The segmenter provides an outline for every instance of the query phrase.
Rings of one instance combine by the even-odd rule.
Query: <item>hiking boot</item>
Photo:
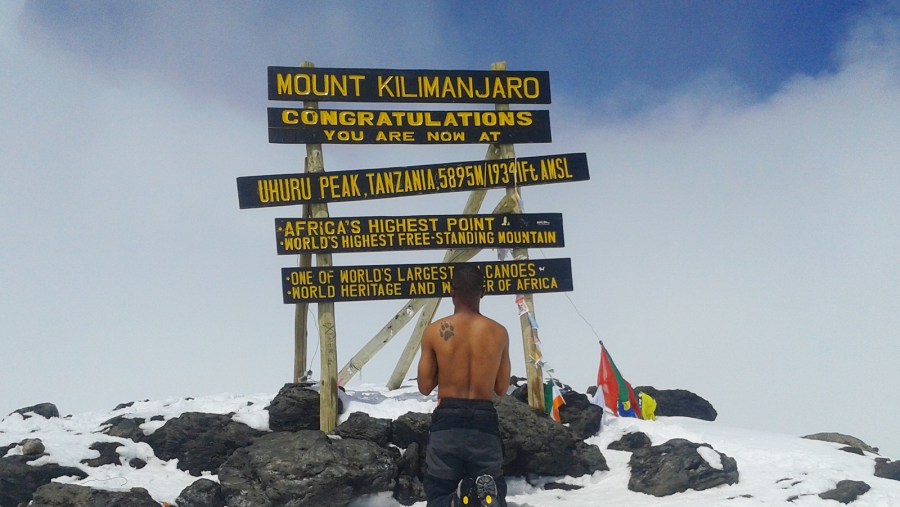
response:
[[[471,477],[465,477],[459,482],[456,494],[457,505],[460,507],[476,507],[477,498],[476,483]],[[455,505],[451,501],[451,506]]]
[[[497,487],[493,477],[489,475],[481,475],[475,479],[475,488],[477,497],[479,502],[478,507],[490,507],[499,506],[499,501]]]

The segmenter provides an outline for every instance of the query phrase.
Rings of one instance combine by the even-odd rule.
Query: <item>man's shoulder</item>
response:
[[[505,331],[506,330],[505,326],[504,326],[495,320],[488,317],[482,315],[481,317],[482,317],[487,325],[490,325],[503,330]]]
[[[432,321],[426,328],[426,329],[431,328],[435,328],[439,327],[452,319],[452,315],[451,315]]]
[[[430,336],[438,334],[440,329],[449,321],[452,316],[447,316],[440,319],[432,321],[423,331],[423,339],[426,339]]]

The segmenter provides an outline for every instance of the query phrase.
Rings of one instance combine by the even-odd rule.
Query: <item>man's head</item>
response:
[[[451,287],[457,296],[465,298],[473,298],[480,299],[484,293],[484,279],[481,270],[473,264],[463,263],[455,266],[453,272],[451,283]]]

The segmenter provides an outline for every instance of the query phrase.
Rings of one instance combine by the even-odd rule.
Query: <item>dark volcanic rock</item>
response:
[[[425,468],[425,454],[427,446],[431,421],[431,414],[425,413],[409,412],[402,415],[391,423],[391,443],[405,450],[398,463],[399,472],[397,478],[397,483],[393,495],[396,500],[404,505],[410,505],[416,502],[425,500],[424,491],[421,480],[424,476]]]
[[[528,403],[528,388],[527,384],[523,384],[516,387],[509,395],[511,397],[523,403]]]
[[[861,456],[865,455],[864,451],[856,447],[850,446],[846,446],[839,449],[839,450],[850,453],[856,454]]]
[[[392,424],[391,431],[391,442],[401,448],[407,448],[411,443],[416,443],[423,452],[427,445],[430,425],[431,425],[431,414],[414,412],[409,412],[397,418]]]
[[[717,412],[709,402],[701,397],[689,391],[680,389],[668,390],[658,390],[649,386],[641,386],[634,388],[635,393],[644,392],[651,396],[656,401],[657,405],[655,412],[655,416],[677,416],[690,417],[714,422],[717,416]]]
[[[320,397],[318,392],[308,388],[308,384],[289,383],[284,385],[266,408],[269,413],[269,426],[272,431],[296,431],[305,429],[320,430]],[[343,412],[342,401],[338,398],[338,413]]]
[[[550,482],[545,484],[543,489],[548,490],[552,490],[573,491],[578,490],[583,488],[582,486],[563,483],[555,482]]]
[[[231,507],[295,507],[321,505],[332,507],[344,506],[359,496],[393,489],[399,455],[398,450],[381,448],[369,441],[350,439],[332,439],[317,430],[303,430],[295,432],[277,432],[260,437],[252,445],[239,449],[219,468],[218,476],[227,505]]]
[[[504,451],[504,471],[506,475],[521,476],[532,474],[551,476],[569,475],[575,477],[601,470],[608,470],[604,457],[597,446],[585,444],[566,427],[554,421],[545,414],[537,414],[527,405],[509,396],[505,396],[495,401],[499,417]]]
[[[169,420],[152,434],[145,437],[144,441],[152,447],[157,457],[164,460],[179,459],[178,468],[189,472],[194,475],[200,475],[204,471],[215,472],[222,463],[237,449],[248,445],[263,432],[251,428],[241,423],[233,421],[229,415],[212,414],[193,412],[186,412],[180,416]]]
[[[424,478],[424,462],[425,450],[420,447],[418,443],[411,443],[402,454],[398,462],[398,473],[402,475],[404,474],[414,476],[420,478]]]
[[[878,448],[870,446],[860,439],[849,435],[833,432],[823,432],[804,436],[802,438],[829,442],[841,444],[859,449],[859,450],[874,453],[878,453]]]
[[[34,414],[39,415],[47,419],[55,417],[59,417],[59,412],[56,406],[52,403],[42,403],[32,406],[19,409],[12,412],[22,415],[24,419],[28,419]]]
[[[70,484],[50,483],[39,488],[35,494],[31,507],[159,507],[159,503],[154,500],[144,488],[133,488],[127,492],[117,492],[94,489],[84,486]]]
[[[101,432],[110,436],[129,439],[135,442],[139,442],[145,437],[144,432],[140,429],[140,425],[146,421],[142,418],[130,418],[123,416],[117,416],[108,420],[101,424]]]
[[[877,477],[896,480],[900,480],[900,460],[895,461],[891,461],[885,458],[879,458],[875,460],[875,471],[874,475]]]
[[[560,418],[562,423],[566,424],[571,422],[570,416],[578,412],[585,410],[592,406],[598,406],[593,404],[585,394],[570,389],[562,394],[564,404],[560,409]]]
[[[600,429],[602,423],[603,413],[602,407],[592,403],[585,394],[571,390],[564,392],[563,397],[565,403],[559,410],[561,423],[567,424],[576,437],[583,440],[596,434]]]
[[[35,438],[33,439],[24,439],[21,443],[22,448],[21,450],[23,455],[30,456],[38,456],[42,455],[45,451],[45,447],[43,443],[40,439]]]
[[[650,447],[652,443],[649,437],[644,432],[633,432],[624,435],[618,440],[609,444],[607,449],[632,452],[638,449]]]
[[[92,467],[97,467],[109,464],[120,465],[120,457],[116,449],[124,444],[116,442],[94,442],[88,449],[99,451],[100,455],[98,458],[88,459],[84,459],[80,462]]]
[[[696,444],[683,439],[673,439],[661,445],[638,449],[634,451],[630,460],[631,475],[628,485],[629,490],[640,492],[659,497],[685,491],[689,489],[702,490],[725,484],[733,484],[738,482],[738,472],[735,460],[714,450],[707,444]],[[699,453],[702,446],[718,454],[721,461],[721,469],[714,467]]]
[[[353,438],[371,441],[382,447],[386,446],[390,442],[391,436],[391,425],[392,421],[389,419],[373,418],[367,414],[362,412],[353,412],[346,421],[337,426],[335,433],[343,438]]]
[[[408,506],[426,499],[423,485],[421,481],[424,475],[424,449],[421,449],[417,443],[411,443],[402,455],[398,462],[398,468],[397,483],[394,490],[393,496],[400,504]]]
[[[114,407],[113,411],[119,410],[132,407],[133,406],[135,402],[131,401],[133,402],[128,402],[119,404],[115,407]]]
[[[175,504],[179,507],[225,507],[225,500],[219,483],[202,477],[184,489],[176,499]]]
[[[869,491],[870,487],[867,483],[861,481],[843,480],[838,482],[834,489],[822,493],[818,495],[820,498],[834,500],[844,504],[850,503],[854,501],[860,496]]]
[[[72,476],[83,479],[88,476],[79,469],[72,467],[63,467],[57,464],[48,463],[42,466],[32,466],[28,464],[35,457],[31,456],[16,455],[0,458],[0,506],[17,506],[21,503],[28,503],[37,489],[42,486],[50,483],[52,479],[65,476]]]

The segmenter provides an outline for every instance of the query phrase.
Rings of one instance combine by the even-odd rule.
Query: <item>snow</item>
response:
[[[721,458],[721,455],[709,447],[702,446],[697,449],[699,455],[712,467],[719,470],[723,470],[723,466]]]
[[[608,417],[598,434],[586,440],[601,448],[611,470],[581,477],[508,478],[510,505],[541,507],[593,507],[597,505],[636,506],[748,506],[784,504],[789,497],[797,496],[792,506],[834,506],[836,502],[819,498],[818,494],[834,487],[838,481],[846,479],[865,481],[872,488],[852,504],[857,507],[900,505],[900,482],[873,476],[875,454],[858,455],[838,450],[842,445],[785,435],[725,426],[718,423],[680,417],[661,417],[655,421]],[[52,462],[81,469],[88,474],[87,478],[64,477],[56,480],[106,490],[126,491],[134,487],[146,488],[157,501],[173,502],[180,492],[198,478],[177,469],[177,460],[164,461],[156,458],[149,445],[100,433],[104,421],[116,416],[139,417],[148,420],[141,428],[148,435],[168,420],[190,411],[233,415],[233,419],[260,430],[268,430],[268,413],[264,410],[275,394],[236,395],[220,394],[203,397],[143,401],[111,411],[87,413],[49,419],[12,414],[0,421],[0,446],[17,443],[27,438],[40,438],[49,456],[38,459],[35,464]],[[708,443],[712,448],[700,447],[701,456],[718,469],[723,465],[714,450],[736,459],[740,477],[738,484],[701,491],[691,491],[660,498],[628,490],[630,452],[607,450],[608,444],[635,430],[645,432],[655,446],[676,437],[698,443]],[[345,421],[353,411],[365,412],[373,417],[394,419],[407,412],[432,412],[436,403],[434,396],[424,397],[411,385],[391,392],[381,386],[360,384],[341,394],[345,409],[339,420]],[[89,467],[79,461],[98,457],[98,452],[89,449],[90,444],[97,442],[120,442],[119,452],[123,464]],[[356,507],[396,507],[400,505],[387,492],[358,499],[351,506]],[[543,485],[551,481],[582,486],[577,490],[544,490]],[[128,465],[131,458],[139,458],[148,464],[138,470]],[[15,445],[6,455],[21,454],[21,447]],[[207,479],[218,480],[214,474],[204,474]],[[162,421],[148,421],[154,416],[162,416]]]

